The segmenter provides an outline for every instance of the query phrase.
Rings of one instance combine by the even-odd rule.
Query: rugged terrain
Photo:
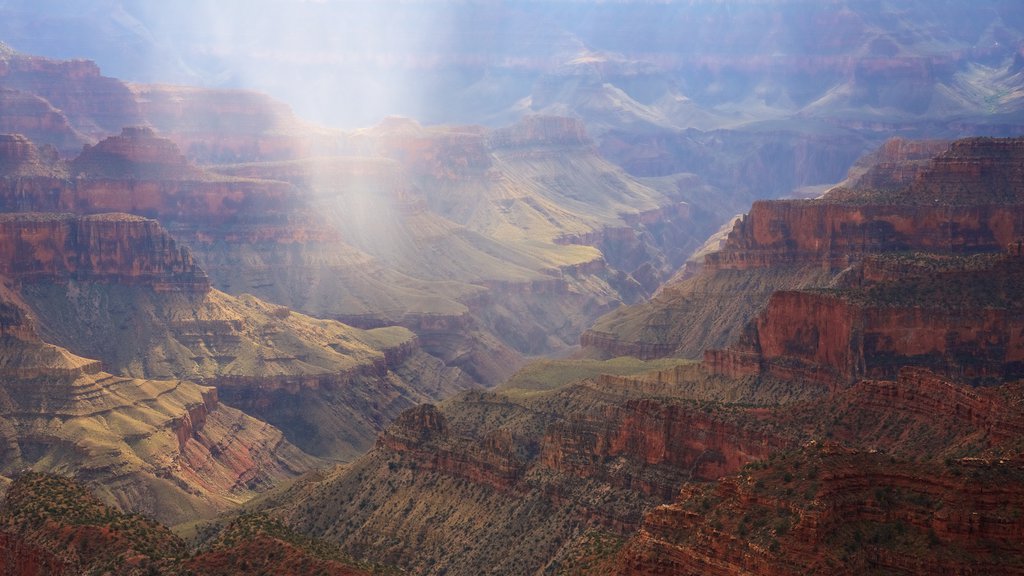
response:
[[[2,291],[3,388],[0,392],[0,428],[3,438],[2,475],[9,476],[27,469],[73,474],[96,487],[106,499],[128,509],[148,513],[171,523],[209,516],[234,507],[277,482],[294,477],[319,463],[287,441],[278,429],[219,402],[216,389],[182,380],[135,379],[103,372],[101,362],[84,358],[39,339],[30,309],[4,279]]]
[[[475,573],[485,568],[522,575],[541,570],[569,573],[803,573],[836,570],[968,571],[972,565],[1010,574],[1021,571],[1016,509],[1024,504],[1017,479],[1021,453],[1019,311],[1022,262],[1014,236],[1019,234],[1019,141],[969,140],[956,143],[924,165],[912,153],[913,179],[889,178],[890,188],[839,188],[833,193],[846,199],[784,202],[773,224],[760,224],[755,212],[737,225],[722,251],[709,255],[704,270],[764,270],[766,261],[796,262],[820,275],[821,286],[773,292],[759,312],[754,306],[731,346],[709,350],[702,361],[567,360],[534,367],[491,392],[473,392],[404,413],[378,440],[376,448],[349,467],[308,479],[263,504],[270,512],[301,531],[338,542],[352,557],[391,563],[419,573]],[[918,228],[884,227],[876,222],[902,222],[903,206],[925,205]],[[826,218],[829,226],[798,226],[807,219]],[[933,214],[962,219],[953,227]],[[940,205],[919,200],[946,197]]]
[[[340,576],[358,576],[368,573],[344,562],[340,555],[328,546],[297,535],[269,519],[253,516],[242,517],[219,531],[198,550],[190,550],[190,546],[164,526],[139,514],[126,514],[103,503],[78,483],[65,478],[26,472],[8,488],[0,507],[0,570],[18,576],[69,575],[89,573],[214,575],[247,573],[302,574],[320,574]]]
[[[106,138],[81,128],[86,144],[68,163],[57,158],[52,148],[69,155],[59,133],[30,132],[34,147],[12,135],[0,206],[5,211],[125,212],[158,219],[178,241],[190,248],[216,287],[233,294],[249,293],[299,311],[368,328],[399,324],[416,332],[424,349],[484,384],[496,384],[527,357],[569,348],[595,317],[621,303],[646,298],[686,257],[714,223],[692,215],[689,203],[718,214],[701,179],[685,174],[643,183],[602,158],[581,121],[556,116],[529,116],[500,130],[473,126],[424,127],[411,120],[391,118],[370,129],[342,132],[315,128],[296,119],[285,106],[253,93],[125,84],[99,75],[92,63],[65,63],[7,52],[4,86],[42,98],[73,81],[64,74],[110,84],[131,100],[129,123],[148,127],[127,127]],[[82,95],[94,108],[112,104],[85,90]],[[77,126],[87,120],[69,115],[61,125]]]
[[[422,402],[434,400],[472,385],[468,378],[421,351],[415,334],[397,327],[361,331],[335,321],[318,320],[248,296],[236,298],[211,288],[205,274],[186,249],[179,247],[155,221],[136,216],[114,214],[79,217],[20,212],[0,217],[0,234],[5,248],[0,255],[0,273],[11,285],[20,305],[31,315],[33,329],[44,341],[102,361],[105,370],[126,377],[188,380],[216,387],[221,401],[281,428],[292,442],[311,454],[332,459],[348,459],[371,446],[376,433],[401,411]]]
[[[621,309],[602,318],[581,338],[584,345],[607,355],[633,354],[648,357],[675,355],[699,358],[705,349],[723,347],[738,337],[743,327],[776,291],[826,287],[841,281],[846,269],[870,255],[919,251],[948,255],[1007,252],[1024,234],[1024,200],[1020,195],[1020,161],[1024,153],[1019,139],[971,139],[958,141],[934,158],[922,159],[943,145],[932,143],[909,145],[895,140],[854,167],[847,182],[815,200],[760,201],[735,225],[721,249],[706,256],[699,272],[666,285],[654,299],[637,307]]]
[[[846,181],[816,200],[760,200],[785,195],[816,197],[864,151],[890,136],[1020,135],[1022,128],[1022,12],[1002,1],[971,10],[929,4],[837,3],[811,8],[801,2],[743,4],[605,5],[578,22],[553,21],[542,4],[501,10],[533,32],[509,42],[531,44],[527,55],[508,56],[500,35],[469,56],[459,46],[410,58],[431,75],[453,54],[474,73],[437,76],[433,89],[465,81],[442,105],[492,125],[430,125],[395,116],[353,132],[319,128],[298,119],[287,106],[257,92],[124,82],[104,76],[94,62],[26,56],[0,44],[0,479],[11,485],[0,518],[0,546],[21,573],[101,571],[115,564],[153,573],[350,572],[343,558],[425,574],[936,572],[1022,573],[1020,380],[1024,371],[1022,245],[1024,234],[1024,144],[1020,139],[892,140],[851,168]],[[247,505],[264,514],[232,516],[195,556],[163,528],[96,503],[72,486],[24,470],[75,474],[108,503],[176,523]],[[505,381],[529,356],[569,352],[579,340],[586,357],[532,364]],[[658,37],[630,27],[654,14],[674,46],[652,49]],[[351,460],[272,490],[268,488],[329,460]],[[748,206],[719,245],[704,238]],[[479,21],[466,45],[475,47],[498,18]],[[117,23],[146,31],[125,4]],[[18,5],[0,6],[0,22],[18,21]],[[472,94],[502,94],[484,111]],[[270,66],[277,52],[258,50]]]

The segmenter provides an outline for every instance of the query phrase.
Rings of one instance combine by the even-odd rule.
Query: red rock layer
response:
[[[923,368],[906,367],[901,369],[896,380],[864,380],[833,398],[831,404],[842,422],[831,430],[835,439],[854,444],[868,444],[891,452],[914,456],[925,450],[937,454],[954,453],[970,445],[988,451],[999,451],[1005,446],[1012,446],[1024,433],[1024,413],[1019,410],[1019,385],[1005,385],[997,387],[973,387],[958,383]],[[892,420],[902,420],[897,426],[890,425]],[[925,440],[931,434],[932,440]]]
[[[853,189],[894,189],[909,186],[928,165],[931,159],[948,149],[950,143],[946,141],[929,141],[907,140],[900,138],[892,138],[884,143],[878,150],[859,160],[851,171],[850,177],[845,185]]]
[[[122,130],[120,135],[104,139],[94,146],[87,146],[72,163],[71,168],[74,176],[93,178],[187,179],[198,177],[198,171],[190,165],[174,143],[164,138],[157,138],[155,132],[149,127],[127,127]]]
[[[205,164],[283,160],[333,152],[327,147],[332,138],[317,128],[303,125],[285,104],[275,101],[267,95],[243,90],[219,90],[180,86],[131,84],[129,88],[135,97],[141,115],[151,125],[177,144],[189,158]]]
[[[782,472],[776,467],[721,481],[714,488],[692,487],[683,491],[677,503],[656,508],[647,515],[643,527],[620,554],[616,574],[706,574],[710,575],[835,573],[854,574],[871,569],[913,574],[1022,574],[1024,569],[1019,563],[1024,522],[1016,512],[1024,502],[1024,489],[1018,480],[1021,472],[1018,462],[961,462],[943,468],[896,462],[880,454],[826,448],[811,456],[779,463],[794,472]],[[770,486],[780,478],[789,489]]]
[[[784,380],[811,382],[832,386],[849,384],[860,378],[894,378],[901,365],[924,366],[958,378],[1000,380],[1024,377],[1024,316],[1018,294],[1024,262],[1015,254],[992,258],[980,269],[971,270],[954,264],[954,270],[928,274],[908,264],[903,276],[891,266],[874,265],[870,259],[861,278],[869,286],[851,291],[782,291],[774,293],[760,315],[748,327],[743,338],[724,351],[712,350],[705,352],[705,366],[710,372],[735,377],[762,373]],[[867,278],[879,278],[877,285]]]
[[[40,161],[37,149],[28,138],[20,134],[0,134],[0,174],[5,175],[20,172],[23,167],[30,167]]]
[[[0,572],[6,576],[47,576],[66,573],[69,567],[53,553],[33,544],[29,543],[23,535],[8,532],[0,529]]]
[[[49,214],[7,214],[0,217],[0,275],[21,280],[68,278],[150,285],[159,290],[178,290],[200,292],[210,289],[207,278],[186,249],[182,248],[153,220],[122,214],[113,214],[81,217]]]
[[[36,143],[54,145],[57,150],[71,154],[77,153],[88,140],[86,136],[75,130],[69,123],[67,118],[47,100],[36,95],[16,90],[0,87],[0,108],[3,112],[0,116],[0,133],[23,134]]]
[[[870,253],[915,250],[958,253],[1000,250],[1024,235],[1024,139],[973,138],[952,143],[947,151],[924,163],[917,158],[941,144],[923,143],[915,147],[896,140],[874,156],[880,160],[862,176],[817,201],[758,201],[732,231],[722,251],[708,255],[705,265],[711,268],[741,269],[766,267],[780,264],[807,262],[840,269]]]
[[[513,490],[517,482],[524,476],[528,463],[519,449],[522,439],[514,438],[509,432],[493,431],[471,445],[451,442],[449,425],[444,415],[434,405],[422,405],[402,413],[393,424],[378,436],[377,446],[388,450],[409,456],[425,469],[441,472],[506,491]]]
[[[704,264],[707,269],[751,269],[798,263],[819,263],[823,266],[839,270],[869,254],[899,251],[924,251],[948,253],[966,253],[1001,250],[1024,235],[1024,206],[1007,206],[996,203],[967,206],[849,205],[818,201],[766,201],[755,203],[747,216],[737,223],[722,251],[708,255]]]
[[[43,98],[65,116],[76,130],[94,138],[98,138],[118,131],[125,126],[139,124],[141,119],[133,96],[124,84],[115,79],[102,76],[97,65],[91,61],[81,60],[58,61],[40,57],[14,55],[0,62],[0,85]]]
[[[609,405],[599,413],[558,423],[549,428],[541,442],[540,465],[570,476],[599,479],[621,488],[626,488],[665,499],[673,497],[682,481],[689,480],[712,480],[734,473],[749,461],[765,457],[768,453],[785,443],[781,440],[751,431],[719,415],[706,413],[697,406],[670,405],[654,400],[632,400],[621,404]],[[636,465],[636,469],[625,475],[608,468],[607,462],[619,458]]]

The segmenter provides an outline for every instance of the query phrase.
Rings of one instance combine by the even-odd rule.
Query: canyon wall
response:
[[[0,215],[0,274],[14,279],[25,280],[44,277],[73,278],[85,280],[142,284],[150,285],[159,290],[177,290],[202,293],[210,288],[205,274],[193,260],[189,252],[180,246],[153,220],[124,214],[77,216],[35,213]]]

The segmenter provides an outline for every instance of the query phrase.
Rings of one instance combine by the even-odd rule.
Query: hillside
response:
[[[399,324],[417,333],[426,351],[488,386],[503,380],[527,357],[568,349],[595,317],[621,303],[646,298],[705,235],[704,222],[691,216],[690,199],[706,210],[708,188],[695,177],[644,183],[601,158],[583,123],[566,117],[530,116],[509,127],[426,126],[393,117],[372,128],[347,133],[314,128],[295,119],[283,105],[251,93],[121,84],[90,67],[87,74],[120,87],[133,99],[138,116],[118,134],[92,140],[70,161],[38,154],[40,147],[58,145],[54,135],[33,133],[35,148],[24,143],[25,153],[11,148],[11,164],[0,190],[0,209],[7,211],[124,212],[158,219],[178,242],[189,247],[216,287],[234,295],[249,293],[311,315],[337,319],[366,329]],[[42,96],[64,89],[69,73],[88,75],[76,65],[11,53],[5,83]],[[87,91],[81,95],[94,107],[107,104]]]
[[[302,532],[330,539],[358,559],[389,562],[420,574],[469,574],[492,569],[502,574],[557,573],[810,573],[826,570],[928,572],[982,566],[997,572],[1018,573],[1022,556],[1015,510],[1023,504],[1016,472],[1021,455],[1019,301],[1021,261],[1010,235],[1019,233],[1013,191],[1001,188],[953,211],[942,205],[886,235],[872,233],[886,228],[872,222],[904,214],[900,187],[892,204],[862,204],[824,200],[769,204],[737,224],[723,251],[711,255],[695,280],[715,269],[763,274],[767,267],[782,277],[794,260],[819,274],[827,286],[771,291],[728,347],[707,351],[701,363],[672,359],[566,360],[535,365],[494,391],[467,393],[406,412],[379,437],[375,448],[350,466],[298,484],[263,504],[266,510]],[[932,161],[927,166],[949,166],[948,156],[969,157],[968,166],[994,166],[961,175],[962,187],[977,179],[1006,182],[1019,163],[995,161],[1017,142],[976,140],[958,143]],[[950,172],[925,169],[911,186],[951,182]],[[762,213],[773,214],[789,226],[761,223]],[[963,219],[957,228],[941,222],[934,214]],[[817,218],[830,222],[826,228],[795,224]],[[976,208],[989,219],[968,228]],[[814,242],[815,234],[830,234],[828,243]],[[927,232],[929,225],[948,231],[944,236]]]
[[[244,574],[253,572],[283,574],[322,574],[336,576],[358,576],[369,573],[350,565],[328,546],[297,535],[267,519],[253,516],[243,518],[220,530],[211,541],[198,550],[191,550],[189,545],[163,525],[138,514],[126,514],[101,502],[79,483],[63,477],[27,472],[18,477],[8,490],[0,506],[0,571],[20,576],[67,575],[90,573],[113,573],[131,575],[177,574],[214,575]]]
[[[620,309],[599,319],[581,338],[584,345],[606,355],[637,354],[647,357],[678,355],[697,358],[705,349],[725,347],[776,290],[823,288],[833,283],[843,270],[871,255],[920,251],[942,254],[1001,253],[1024,235],[1019,163],[1022,152],[1020,139],[966,139],[947,146],[947,150],[927,160],[921,159],[940,146],[932,143],[915,152],[903,149],[897,141],[855,166],[848,181],[815,200],[758,201],[734,227],[721,250],[707,255],[700,273],[663,288],[657,297],[639,307]],[[704,295],[710,296],[715,305],[705,306]]]
[[[0,274],[13,284],[19,303],[31,317],[33,329],[44,341],[102,361],[105,370],[126,377],[188,380],[216,387],[221,401],[282,429],[289,440],[314,456],[346,460],[370,446],[377,432],[404,409],[468,388],[472,382],[456,369],[449,369],[420,349],[415,334],[398,327],[362,331],[337,322],[315,319],[249,296],[236,298],[210,288],[205,272],[193,261],[190,251],[178,246],[155,221],[135,216],[113,214],[82,217],[24,212],[0,216],[0,235],[7,250],[0,251]]]

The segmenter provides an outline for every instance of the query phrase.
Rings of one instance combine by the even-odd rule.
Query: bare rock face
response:
[[[75,153],[90,140],[87,136],[73,128],[64,114],[45,99],[36,95],[0,86],[0,106],[4,112],[0,117],[0,133],[24,134],[34,142],[51,145],[57,150],[67,153]]]
[[[17,295],[5,288],[2,292],[5,326],[0,341],[0,372],[4,379],[0,391],[0,472],[7,476],[26,469],[44,472],[73,471],[78,478],[102,485],[103,497],[127,510],[142,512],[172,523],[212,515],[237,505],[280,480],[290,478],[312,467],[316,461],[287,442],[279,430],[218,402],[216,390],[186,381],[135,379],[116,376],[102,371],[100,362],[83,358],[41,340],[28,310]]]
[[[0,61],[0,88],[31,94],[42,99],[59,112],[75,131],[94,139],[119,131],[122,127],[139,124],[141,119],[133,96],[123,83],[115,79],[102,76],[96,64],[86,60],[61,61],[17,54],[6,54]],[[43,139],[40,143],[49,143],[64,149],[66,130],[48,132],[59,138],[55,140]],[[52,119],[60,123],[59,116]]]
[[[0,134],[0,174],[21,174],[32,171],[32,168],[40,162],[39,154],[36,148],[28,138],[20,134]]]
[[[0,236],[3,240],[0,252],[0,274],[14,279],[25,280],[42,277],[72,278],[86,280],[143,284],[162,290],[205,292],[210,288],[207,277],[193,260],[190,253],[180,246],[154,221],[142,217],[118,214],[77,217],[73,215],[37,214],[8,214],[0,217]]]
[[[217,164],[262,161],[277,161],[333,153],[338,135],[331,131],[301,122],[286,105],[264,94],[242,90],[217,90],[183,86],[128,84],[128,88],[136,101],[141,117],[162,134],[172,140],[190,159],[206,164]]]
[[[71,165],[72,175],[79,177],[110,179],[195,179],[199,174],[178,150],[177,146],[169,140],[157,137],[152,128],[142,127],[123,128],[120,135],[105,139],[94,146],[87,146]]]
[[[645,358],[671,354],[698,356],[710,348],[721,348],[727,341],[710,339],[726,333],[733,339],[775,291],[829,286],[841,271],[875,255],[914,251],[939,254],[1001,253],[1024,237],[1024,186],[1021,173],[1024,140],[979,138],[959,141],[952,144],[925,142],[916,145],[894,140],[853,169],[848,181],[817,200],[755,201],[748,214],[736,223],[720,250],[706,255],[701,273],[662,290],[657,297],[641,308],[619,310],[601,319],[580,339],[583,344],[609,356],[619,353],[643,354]],[[698,304],[696,294],[713,294],[718,305]],[[734,291],[745,293],[746,305],[734,302]],[[717,326],[712,335],[699,333],[699,326]],[[943,150],[937,156],[927,157],[936,150]],[[859,362],[854,356],[845,363]]]
[[[862,378],[894,378],[902,365],[923,366],[947,375],[979,382],[1021,378],[1024,364],[1024,343],[1021,339],[1021,275],[1024,268],[1015,244],[1011,254],[970,257],[871,258],[865,261],[860,279],[847,278],[858,285],[824,291],[778,292],[772,295],[764,310],[748,328],[743,338],[723,352],[709,351],[705,357],[710,370],[733,376],[764,373],[783,380],[813,382],[827,386],[846,385]]]
[[[294,442],[313,454],[336,459],[349,458],[371,446],[377,433],[404,410],[419,403],[433,401],[472,385],[468,377],[424,353],[414,333],[394,326],[364,332],[335,321],[321,321],[249,296],[238,299],[211,289],[205,273],[156,221],[123,214],[80,216],[30,213],[0,215],[0,276],[16,283],[21,308],[9,308],[9,319],[0,320],[0,331],[17,335],[23,330],[27,313],[48,342],[28,351],[14,346],[7,354],[22,361],[9,369],[20,378],[42,377],[47,374],[72,377],[100,372],[100,363],[66,353],[68,348],[85,357],[101,359],[107,371],[142,379],[184,379],[217,386],[221,398],[233,407],[279,426]],[[181,440],[203,425],[209,410],[201,409],[181,416],[176,429]]]
[[[748,574],[800,574],[873,568],[916,573],[981,570],[992,573],[1018,573],[1016,562],[1021,552],[1017,536],[1022,528],[1019,519],[1002,511],[1022,505],[1019,461],[962,459],[945,465],[894,463],[882,454],[842,449],[828,445],[770,463],[767,468],[711,486],[684,489],[678,502],[649,512],[643,527],[620,552],[613,574],[699,573],[721,575]]]
[[[603,480],[617,487],[654,495],[664,499],[673,498],[683,480],[712,480],[733,473],[749,461],[762,458],[782,443],[777,438],[767,437],[715,415],[710,415],[693,407],[668,405],[654,400],[635,400],[612,406],[591,417],[571,418],[566,422],[553,425],[542,440],[540,458],[543,466],[564,474]],[[619,464],[610,470],[606,463],[610,460],[620,460]],[[626,461],[634,466],[622,466]]]
[[[949,148],[949,142],[940,140],[926,141],[891,138],[875,151],[862,157],[850,170],[847,180],[847,186],[854,189],[872,189],[881,190],[902,188],[911,184],[916,179],[917,175],[927,167],[932,159]]]
[[[490,145],[496,148],[519,148],[525,146],[535,147],[540,146],[566,147],[593,146],[593,141],[588,134],[584,122],[578,119],[558,116],[533,115],[524,118],[511,127],[496,130],[489,138]]]

